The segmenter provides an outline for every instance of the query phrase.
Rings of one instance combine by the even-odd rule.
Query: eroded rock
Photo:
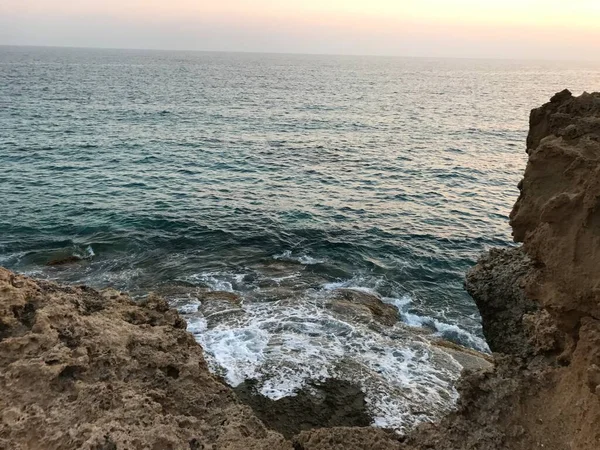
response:
[[[114,290],[100,293],[88,288],[59,286],[52,283],[35,281],[0,268],[0,449],[139,449],[146,448],[167,449],[210,448],[253,449],[292,449],[291,445],[279,434],[269,430],[258,420],[249,407],[242,404],[231,390],[209,373],[200,347],[185,329],[185,322],[160,297],[150,297],[142,306]]]
[[[350,289],[339,289],[335,291],[335,296],[330,303],[327,304],[327,307],[341,314],[355,317],[360,320],[368,321],[369,315],[374,320],[386,326],[392,326],[399,321],[399,314],[397,308],[392,305],[384,303],[378,296],[367,292]]]
[[[269,427],[280,432],[287,438],[291,438],[302,431],[318,428],[346,426],[367,427],[373,422],[366,409],[365,396],[360,387],[346,381],[334,379],[329,379],[324,382],[310,384],[292,396],[282,398],[278,400],[272,400],[258,393],[255,388],[255,383],[250,380],[243,383],[234,389],[243,402],[251,406],[259,418]]]

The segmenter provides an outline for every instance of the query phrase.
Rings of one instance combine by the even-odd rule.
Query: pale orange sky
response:
[[[47,45],[208,50],[297,52],[306,53],[377,54],[389,55],[567,59],[600,59],[600,0],[271,0],[78,0],[1,0],[0,5],[0,44]]]

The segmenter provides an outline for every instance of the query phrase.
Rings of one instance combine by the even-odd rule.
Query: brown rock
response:
[[[491,355],[467,348],[446,340],[439,339],[432,341],[432,344],[443,349],[447,353],[451,355],[463,368],[465,370],[479,370],[484,369],[488,370],[493,368],[494,359]]]
[[[204,301],[225,301],[233,305],[237,305],[238,306],[242,303],[242,299],[239,295],[232,292],[224,291],[206,291],[198,294],[199,300]]]
[[[534,448],[592,450],[600,448],[600,403],[596,394],[600,378],[600,288],[600,149],[600,94],[586,94],[575,98],[566,90],[552,97],[551,102],[532,112],[527,143],[529,159],[524,179],[520,184],[521,194],[511,214],[514,237],[524,247],[505,250],[492,250],[467,274],[466,287],[475,300],[481,313],[484,333],[495,356],[495,370],[471,373],[463,377],[458,388],[461,394],[457,412],[448,416],[438,424],[423,426],[406,438],[404,449],[432,449],[529,450]]]
[[[366,305],[358,304],[348,300],[339,299],[335,299],[326,304],[326,307],[335,313],[345,318],[346,320],[366,323],[373,321],[374,317],[372,311]]]
[[[335,298],[329,305],[329,307],[339,312],[354,314],[358,317],[365,317],[366,309],[370,312],[374,320],[386,326],[392,326],[399,321],[399,314],[397,308],[392,305],[386,304],[376,295],[361,291],[350,289],[339,289],[335,291]]]
[[[552,101],[531,113],[527,152],[529,157],[520,196],[511,214],[511,222],[515,241],[524,243],[525,251],[536,265],[535,279],[527,284],[526,291],[529,298],[536,301],[552,315],[561,329],[571,334],[576,333],[576,329],[581,318],[588,315],[600,319],[600,296],[598,267],[600,267],[600,93],[586,94],[573,98],[567,90],[554,96]]]
[[[69,256],[65,256],[52,259],[45,264],[48,266],[56,266],[72,264],[78,262],[82,261],[82,258],[78,256],[74,255],[67,255]]]
[[[248,407],[243,405],[229,389],[209,373],[200,348],[185,328],[185,323],[162,299],[152,296],[141,306],[115,291],[105,291],[104,295],[91,289],[64,287],[19,276],[20,287],[14,287],[14,274],[0,268],[0,426],[0,449],[147,449],[227,448],[232,449],[291,449],[291,445],[280,435],[265,428]]]
[[[333,379],[329,379],[321,383],[314,383],[302,389],[293,396],[272,400],[263,396],[255,390],[255,385],[254,381],[248,381],[235,388],[235,392],[245,403],[250,405],[261,420],[269,427],[280,432],[287,438],[291,438],[302,431],[318,428],[344,426],[368,427],[373,422],[366,410],[365,396],[360,387],[346,381]]]

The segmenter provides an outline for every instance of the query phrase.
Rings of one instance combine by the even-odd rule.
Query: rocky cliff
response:
[[[459,449],[521,449],[592,450],[600,447],[600,94],[585,94],[575,98],[566,90],[553,97],[549,103],[531,112],[527,151],[529,157],[523,181],[519,185],[521,193],[510,216],[515,241],[524,243],[521,247],[508,250],[492,250],[467,274],[466,288],[475,300],[481,313],[485,336],[495,356],[496,366],[493,371],[475,373],[464,378],[459,410],[440,424],[421,428],[407,439],[412,448]]]
[[[152,297],[142,305],[115,291],[98,292],[84,287],[64,287],[0,270],[0,448],[9,449],[252,449],[304,449],[494,450],[507,449],[597,450],[600,446],[600,93],[574,97],[566,90],[531,114],[531,127],[527,143],[529,159],[518,200],[510,217],[515,239],[523,246],[488,252],[467,275],[466,286],[481,312],[484,332],[495,358],[495,367],[466,373],[459,387],[461,396],[457,410],[439,423],[422,426],[406,437],[377,429],[335,426],[298,432],[297,427],[279,424],[287,438],[264,425],[280,420],[283,414],[254,413],[236,394],[208,372],[201,349],[186,331],[182,319],[159,298]],[[323,412],[310,398],[306,403]]]

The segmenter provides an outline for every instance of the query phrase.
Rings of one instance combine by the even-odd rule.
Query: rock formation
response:
[[[531,112],[527,151],[529,158],[524,179],[519,185],[521,193],[510,216],[515,241],[523,243],[522,247],[505,250],[491,250],[467,275],[466,288],[475,300],[482,316],[484,333],[497,361],[495,371],[475,373],[464,377],[458,411],[437,425],[423,427],[408,438],[409,448],[512,450],[528,449],[595,450],[600,448],[600,128],[600,94],[585,94],[575,98],[566,90],[553,97],[549,103]]]
[[[152,298],[142,305],[136,304],[128,297],[112,290],[100,292],[84,287],[63,287],[52,283],[37,281],[0,269],[0,448],[8,450],[33,449],[84,449],[105,450],[130,449],[291,449],[291,445],[279,434],[265,428],[248,407],[241,403],[230,389],[209,373],[204,360],[202,349],[185,330],[186,323],[160,298]]]
[[[245,449],[346,450],[350,449],[447,450],[596,450],[600,448],[600,93],[574,97],[565,90],[552,98],[551,102],[532,112],[527,148],[529,158],[519,198],[510,217],[515,240],[523,246],[489,251],[468,274],[465,284],[481,312],[484,332],[494,356],[495,366],[465,372],[459,387],[461,395],[457,410],[438,423],[423,425],[406,437],[385,430],[355,426],[366,422],[358,412],[365,399],[351,386],[334,386],[326,392],[342,391],[348,402],[358,404],[356,411],[326,395],[319,401],[300,395],[302,402],[270,402],[247,396],[243,386],[237,394],[208,372],[200,347],[185,330],[185,323],[164,301],[154,296],[140,306],[114,290],[99,292],[83,287],[62,287],[52,283],[36,281],[0,268],[0,449]],[[376,299],[342,291],[338,300],[330,306],[391,325],[398,318]],[[303,403],[309,412],[301,411],[307,426],[331,426],[310,430],[285,415]],[[216,295],[213,301],[236,307],[235,299]]]

